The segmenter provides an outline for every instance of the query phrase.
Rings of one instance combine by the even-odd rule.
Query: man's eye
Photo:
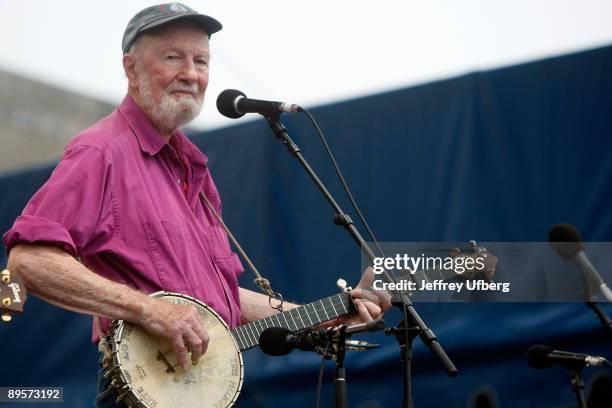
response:
[[[195,64],[207,66],[208,65],[208,61],[204,59],[197,59],[195,62],[197,63]]]
[[[165,58],[168,60],[174,60],[178,59],[178,56],[176,55],[167,55]]]

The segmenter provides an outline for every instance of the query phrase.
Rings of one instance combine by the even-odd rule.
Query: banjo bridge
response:
[[[177,370],[175,370],[173,365],[169,362],[165,355],[171,351],[171,350],[168,351],[164,353],[158,350],[157,359],[158,361],[162,361],[166,366],[166,372],[169,373],[173,373]]]

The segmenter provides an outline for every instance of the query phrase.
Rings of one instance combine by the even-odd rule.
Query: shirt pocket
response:
[[[217,267],[221,272],[225,278],[228,283],[234,283],[237,287],[237,278],[245,271],[236,253],[230,252],[229,256],[223,257],[215,257],[214,261]]]
[[[178,221],[171,219],[166,220],[156,220],[146,221],[142,223],[145,233],[149,249],[149,253],[151,261],[158,275],[161,284],[164,290],[181,292],[185,290],[189,287],[188,280],[185,274],[190,268],[191,258],[185,240],[185,230]]]

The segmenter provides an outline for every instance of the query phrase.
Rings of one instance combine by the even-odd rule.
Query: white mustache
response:
[[[183,86],[172,86],[167,89],[168,94],[169,93],[174,92],[184,92],[193,94],[194,96],[197,95],[198,91],[198,87],[196,86],[189,87]]]

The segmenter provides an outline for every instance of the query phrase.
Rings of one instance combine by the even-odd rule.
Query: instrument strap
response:
[[[200,192],[200,197],[206,204],[225,231],[235,247],[255,276],[254,282],[261,290],[265,294],[269,296],[269,305],[273,308],[283,312],[283,296],[278,292],[273,291],[270,284],[270,281],[262,276],[230,230],[229,229],[204,193]],[[278,305],[273,305],[272,300],[279,301]]]

